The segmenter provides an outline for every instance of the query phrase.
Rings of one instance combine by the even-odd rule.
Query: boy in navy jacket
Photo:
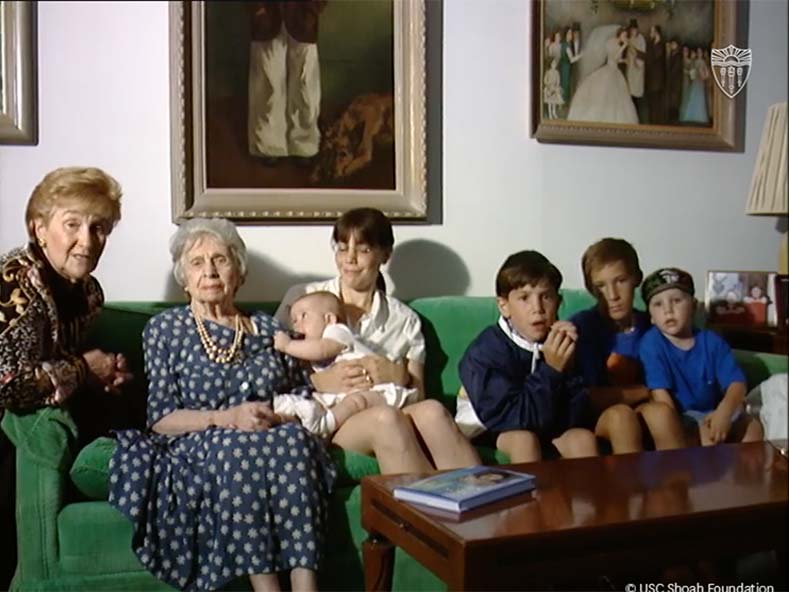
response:
[[[462,388],[458,398],[456,421],[466,436],[491,443],[510,457],[511,462],[527,462],[541,459],[543,449],[554,448],[563,458],[597,455],[596,437],[588,428],[591,422],[590,407],[582,379],[571,372],[577,335],[574,325],[565,321],[557,321],[562,275],[543,255],[535,251],[522,251],[509,256],[499,271],[496,280],[497,303],[501,316],[496,324],[484,330],[467,349],[459,365]]]

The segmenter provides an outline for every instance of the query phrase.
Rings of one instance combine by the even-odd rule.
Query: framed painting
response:
[[[425,133],[425,0],[362,0],[289,2],[270,0],[259,2],[170,2],[172,215],[175,222],[198,216],[222,216],[247,224],[292,223],[330,223],[348,209],[366,206],[379,208],[394,220],[421,221],[427,216]]]
[[[37,140],[36,54],[35,35],[36,2],[0,0],[0,144],[35,144]]]
[[[716,82],[719,72],[713,69],[712,51],[725,50],[750,61],[750,53],[746,49],[748,0],[532,0],[532,136],[541,142],[728,151],[743,150],[745,89],[750,66],[739,67],[737,93],[723,92]]]

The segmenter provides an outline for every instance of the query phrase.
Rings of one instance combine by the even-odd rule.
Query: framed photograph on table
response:
[[[308,0],[301,2],[170,2],[172,213],[175,222],[195,216],[221,216],[249,224],[331,222],[349,208],[375,206],[393,219],[418,221],[426,219],[425,90],[425,0],[346,0],[339,2]]]
[[[747,0],[532,0],[531,50],[532,54],[532,135],[540,142],[732,151],[743,150],[745,89],[749,66],[740,69],[742,88],[730,99],[717,85],[710,57],[712,49],[747,48]]]
[[[778,275],[776,278],[776,309],[777,325],[780,331],[786,334],[789,327],[789,319],[786,314],[789,310],[789,275]]]
[[[708,323],[712,325],[740,326],[758,328],[776,327],[778,321],[777,310],[776,283],[777,274],[772,272],[754,271],[708,271],[705,298],[705,305]]]
[[[36,2],[0,0],[0,144],[37,144],[36,50],[35,24],[36,16]]]

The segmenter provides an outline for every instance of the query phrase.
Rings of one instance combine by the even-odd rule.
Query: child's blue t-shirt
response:
[[[734,382],[746,382],[744,374],[736,362],[729,346],[720,336],[709,330],[694,330],[695,343],[692,348],[686,351],[674,346],[655,326],[643,336],[640,346],[640,356],[645,374],[645,384],[650,389],[665,389],[669,391],[683,413],[688,410],[711,412],[716,408],[726,390]]]
[[[576,350],[576,365],[587,386],[619,386],[643,383],[639,360],[639,346],[641,339],[651,326],[648,314],[636,309],[633,310],[633,330],[625,332],[618,331],[611,321],[596,306],[576,313],[569,319],[576,327],[579,335]],[[631,366],[623,370],[622,365]]]

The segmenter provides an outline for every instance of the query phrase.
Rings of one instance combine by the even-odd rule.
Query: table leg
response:
[[[386,539],[376,535],[371,535],[362,543],[365,587],[366,592],[391,591],[392,577],[394,557],[394,546]]]

